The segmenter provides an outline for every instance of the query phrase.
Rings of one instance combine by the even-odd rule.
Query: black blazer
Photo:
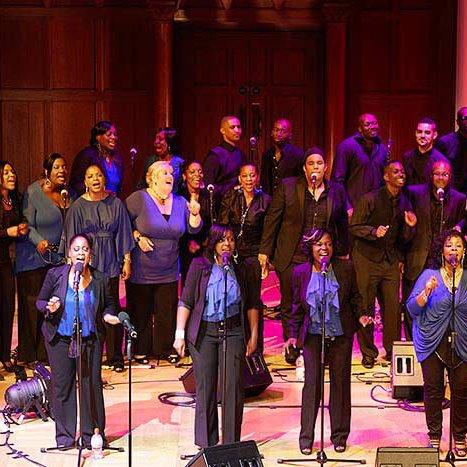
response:
[[[56,335],[63,313],[68,284],[68,278],[71,266],[67,264],[55,268],[49,269],[36,302],[36,308],[46,316],[42,325],[42,332],[46,341],[51,342]],[[92,280],[89,286],[91,287],[95,297],[95,306],[94,313],[96,329],[101,336],[105,333],[103,318],[105,314],[115,315],[115,302],[110,290],[109,283],[104,274],[97,270],[91,268]],[[53,314],[48,311],[46,307],[48,300],[53,296],[57,296],[60,300],[60,308]]]
[[[355,270],[351,261],[334,257],[331,262],[339,287],[338,293],[339,305],[339,312],[344,335],[352,338],[359,325],[358,321],[359,317],[365,314],[363,308],[362,299],[357,286]],[[289,337],[299,338],[304,343],[310,322],[309,305],[306,300],[306,292],[312,273],[312,264],[309,262],[295,266],[292,276],[292,286],[293,298],[291,314],[287,323]]]
[[[405,275],[410,281],[415,281],[425,267],[426,261],[430,253],[434,235],[431,230],[431,185],[426,184],[407,186],[407,193],[417,217],[417,223],[414,236],[408,247],[406,258]],[[443,217],[444,221],[443,230],[448,230],[452,228],[463,219],[465,211],[466,199],[466,195],[453,189],[446,190],[446,197]]]
[[[189,269],[183,290],[178,304],[184,306],[190,310],[190,314],[186,329],[186,340],[196,346],[205,305],[206,293],[213,263],[204,256],[193,259]],[[260,304],[254,303],[254,293],[248,285],[239,269],[235,267],[235,274],[240,287],[242,302],[240,317],[241,315],[242,328],[245,329],[245,319],[244,315],[250,308],[255,308]]]
[[[265,219],[259,252],[273,259],[274,265],[277,270],[282,272],[290,265],[301,235],[304,221],[305,199],[305,191],[308,185],[306,179],[302,176],[284,179],[274,194]],[[326,227],[333,233],[335,241],[335,254],[340,257],[349,253],[348,235],[347,196],[342,186],[336,183],[325,181],[329,188],[327,200],[327,218]]]

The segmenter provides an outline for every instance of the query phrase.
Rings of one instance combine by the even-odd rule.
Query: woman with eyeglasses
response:
[[[87,234],[79,234],[70,239],[70,245],[67,252],[70,263],[49,270],[37,298],[36,305],[43,317],[42,330],[52,373],[52,403],[56,432],[56,442],[59,447],[69,448],[75,446],[77,419],[77,405],[76,376],[79,353],[82,363],[81,382],[81,411],[83,431],[81,435],[84,447],[89,447],[92,434],[97,426],[105,444],[105,415],[101,374],[102,342],[104,331],[104,323],[111,325],[119,324],[118,318],[115,314],[115,305],[108,281],[103,273],[90,266],[92,243]],[[77,348],[74,330],[75,316],[78,311],[81,327],[82,343],[81,350]],[[76,282],[76,271],[81,271]],[[76,306],[76,293],[78,297],[78,310]]]
[[[109,283],[118,311],[119,309],[119,281],[120,277],[125,281],[131,276],[131,264],[130,253],[134,246],[131,225],[127,210],[121,200],[105,190],[106,180],[101,168],[97,165],[90,165],[86,171],[84,181],[86,192],[74,202],[67,214],[62,236],[61,250],[65,251],[69,247],[70,239],[79,233],[85,233],[94,243],[91,265],[109,277]],[[124,362],[122,350],[123,338],[123,332],[122,325],[116,326],[106,326],[106,343],[107,363],[116,372],[124,372]]]
[[[221,224],[231,226],[235,235],[236,247],[234,254],[239,265],[245,272],[247,279],[252,285],[256,298],[255,302],[260,314],[259,325],[258,352],[263,352],[263,327],[261,293],[261,268],[258,260],[258,256],[264,220],[272,198],[258,187],[259,179],[259,172],[257,166],[252,163],[247,163],[240,168],[239,181],[239,186],[228,191],[222,200],[217,221]]]
[[[122,188],[124,169],[123,157],[118,150],[117,145],[118,138],[117,131],[115,124],[109,121],[98,121],[91,130],[90,144],[78,153],[75,157],[72,166],[70,176],[70,185],[78,197],[86,191],[84,180],[85,172],[90,165],[98,165],[101,169],[106,179],[106,190],[118,196]]]
[[[20,194],[18,191],[18,180],[16,172],[13,166],[10,162],[3,160],[0,163],[0,195],[1,199],[0,206],[0,324],[0,360],[5,370],[9,372],[14,371],[14,366],[10,358],[12,339],[13,322],[15,307],[15,294],[16,288],[12,265],[12,259],[10,256],[10,248],[18,238],[25,236],[28,232],[28,224],[22,221],[21,213],[20,198]]]
[[[71,204],[72,200],[67,189],[68,170],[66,162],[61,154],[53,153],[44,158],[42,178],[32,183],[27,189],[23,197],[22,208],[23,214],[29,225],[29,233],[17,241],[15,269],[17,275],[18,295],[18,360],[30,365],[37,360],[46,361],[46,356],[40,329],[42,322],[42,317],[38,314],[34,304],[48,269],[52,266],[63,262],[63,256],[59,252],[59,247],[65,215]]]

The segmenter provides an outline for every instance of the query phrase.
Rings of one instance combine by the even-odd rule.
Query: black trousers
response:
[[[74,444],[76,436],[77,414],[76,367],[79,360],[68,358],[69,338],[57,335],[51,342],[46,342],[46,347],[51,367],[53,396],[52,403],[56,427],[56,439],[57,445],[69,446]],[[83,405],[81,409],[83,432],[83,440],[85,445],[89,445],[95,427],[99,428],[101,435],[105,437],[105,415],[101,374],[101,367],[102,347],[97,337],[93,336],[83,340],[81,355],[82,359],[82,377],[81,384]]]
[[[12,263],[0,263],[0,361],[4,362],[8,362],[10,359],[13,326],[15,306],[15,280],[11,264]]]
[[[17,274],[18,300],[18,359],[25,362],[46,361],[46,353],[41,328],[43,320],[42,314],[38,312],[35,302],[43,284],[48,268],[44,267],[35,270],[22,272]]]
[[[453,436],[455,441],[464,441],[467,431],[467,363],[463,362],[455,368],[451,369],[445,365],[441,359],[433,352],[431,355],[421,362],[424,384],[424,395],[425,413],[428,430],[428,437],[435,439],[441,439],[442,433],[442,424],[443,418],[442,409],[442,405],[444,398],[444,369],[447,368],[451,393],[451,407],[453,418]]]
[[[377,295],[381,301],[380,305],[383,323],[383,345],[388,356],[392,354],[393,341],[400,339],[400,316],[399,293],[400,276],[398,262],[390,263],[385,260],[379,263],[374,262],[366,258],[355,249],[353,249],[352,254],[353,263],[355,267],[358,287],[363,300],[363,306],[369,316],[374,316],[374,306]],[[361,351],[363,356],[374,358],[378,357],[378,350],[374,343],[374,325],[372,324],[365,327],[361,327],[357,333]]]
[[[210,323],[202,321],[196,346],[188,343],[190,354],[192,358],[196,384],[195,435],[195,444],[201,447],[213,446],[219,442],[217,401],[218,401],[218,384],[219,375],[222,375],[223,362],[222,343],[219,323]],[[226,417],[226,425],[224,429],[225,443],[232,443],[240,441],[243,410],[244,393],[243,388],[243,369],[245,353],[245,344],[241,325],[227,331],[226,399],[225,403]],[[219,386],[222,389],[222,380]]]
[[[416,281],[407,279],[404,274],[402,284],[402,304],[401,308],[404,315],[404,321],[403,323],[404,327],[404,331],[406,339],[412,341],[412,332],[413,320],[405,304],[414,286]]]
[[[115,325],[110,325],[105,322],[105,330],[106,334],[105,338],[106,348],[106,356],[108,364],[117,363],[123,363],[123,355],[122,351],[123,339],[123,327],[121,324]],[[116,305],[116,311],[117,315],[121,311],[119,299],[119,277],[117,276],[109,279],[109,286]]]
[[[178,283],[174,282],[162,284],[136,284],[127,281],[126,285],[127,299],[127,309],[129,314],[138,333],[138,337],[135,344],[134,354],[148,356],[165,356],[174,353],[173,344],[176,325],[176,316],[178,300]]]
[[[351,409],[351,368],[352,338],[344,336],[339,336],[332,340],[325,340],[325,352],[329,363],[330,381],[330,391],[329,408],[331,427],[331,440],[334,445],[341,445],[346,443],[350,431]],[[307,334],[303,348],[303,353],[305,369],[305,381],[302,392],[301,427],[299,443],[301,449],[312,447],[314,440],[314,431],[321,398],[320,373],[321,335]]]

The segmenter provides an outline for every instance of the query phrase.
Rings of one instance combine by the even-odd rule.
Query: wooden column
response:
[[[325,28],[325,103],[325,134],[324,138],[325,146],[324,150],[328,156],[328,170],[332,169],[331,168],[337,144],[343,139],[345,128],[345,109],[346,57],[346,30],[349,6],[348,3],[325,3],[323,6],[323,12]]]
[[[173,109],[172,89],[173,69],[173,21],[175,10],[175,1],[169,0],[148,0],[148,8],[151,14],[154,25],[154,55],[153,59],[154,69],[154,120],[155,128],[172,125]]]

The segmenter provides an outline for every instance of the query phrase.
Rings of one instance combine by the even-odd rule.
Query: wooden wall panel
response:
[[[95,89],[95,21],[88,18],[74,17],[66,17],[62,18],[54,18],[51,24],[51,88],[91,89]]]
[[[49,152],[58,152],[62,154],[66,160],[70,168],[75,155],[84,147],[89,144],[90,130],[96,120],[94,103],[91,101],[71,100],[73,101],[55,101],[50,104],[51,110],[50,140],[49,147]]]
[[[47,76],[46,67],[46,52],[47,48],[46,33],[46,23],[44,18],[38,17],[33,17],[29,18],[25,17],[3,17],[0,23],[0,41],[1,47],[0,74],[0,81],[2,88],[6,89],[15,88],[34,88],[38,89],[46,87]]]

